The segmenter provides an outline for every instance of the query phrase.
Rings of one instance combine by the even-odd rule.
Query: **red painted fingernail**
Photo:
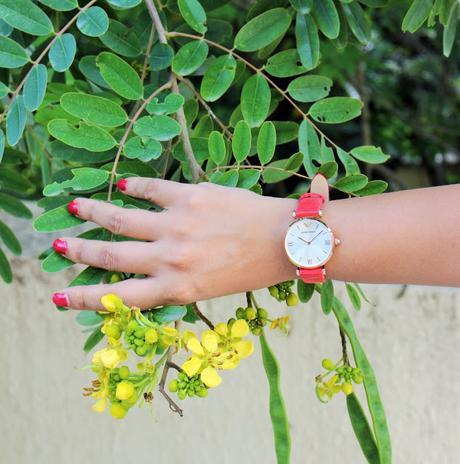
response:
[[[53,247],[54,251],[61,254],[65,254],[67,252],[68,246],[67,242],[63,240],[60,239],[56,239],[53,243]]]
[[[127,180],[125,179],[119,179],[116,184],[118,189],[122,191],[125,191],[127,186]]]
[[[54,293],[52,299],[53,303],[58,306],[69,306],[70,303],[67,295],[63,293]]]
[[[74,201],[69,202],[67,206],[68,212],[73,215],[77,215],[79,211],[78,204],[76,200],[72,200]]]

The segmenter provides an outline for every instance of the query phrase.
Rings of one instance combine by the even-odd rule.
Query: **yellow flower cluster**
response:
[[[217,371],[222,370],[234,369],[240,362],[240,360],[251,355],[254,349],[253,343],[249,340],[243,340],[249,333],[249,327],[247,321],[243,319],[239,319],[231,324],[221,323],[215,326],[214,330],[206,330],[201,335],[201,342],[193,332],[188,331],[184,333],[182,338],[187,350],[193,354],[182,366],[183,371],[190,377],[199,374],[201,380],[206,387],[211,388],[218,386],[222,380]]]

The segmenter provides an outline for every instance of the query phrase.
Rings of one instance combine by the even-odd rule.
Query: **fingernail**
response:
[[[63,240],[59,239],[56,239],[53,243],[53,247],[54,251],[60,254],[64,254],[67,252],[68,246],[67,242]]]
[[[53,303],[58,306],[69,306],[70,303],[67,295],[63,293],[54,293],[52,299]]]
[[[318,175],[323,177],[323,178],[327,180],[327,178],[323,173],[319,173],[319,172],[315,174],[315,176],[319,176]]]
[[[116,184],[118,189],[122,191],[125,191],[127,186],[127,180],[125,179],[119,179]]]
[[[68,212],[73,215],[77,215],[79,210],[77,201],[76,200],[72,200],[74,201],[69,202],[67,206]]]

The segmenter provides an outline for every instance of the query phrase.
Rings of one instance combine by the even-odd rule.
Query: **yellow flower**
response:
[[[217,372],[213,367],[207,366],[201,373],[200,378],[203,383],[209,388],[213,388],[218,386],[221,382],[222,380],[218,373]]]
[[[102,296],[100,301],[103,306],[107,311],[111,312],[115,312],[119,311],[123,308],[124,308],[123,300],[118,296],[114,294],[107,294],[103,296]]]
[[[330,400],[335,394],[339,393],[342,389],[342,385],[338,383],[339,379],[338,375],[333,375],[330,379],[321,383],[317,381],[316,390],[318,397],[322,402],[326,402]]]
[[[287,324],[289,323],[290,317],[289,315],[274,319],[271,323],[270,328],[272,330],[276,328],[278,328],[284,331],[288,330],[287,329]]]
[[[102,398],[94,404],[93,405],[92,407],[93,411],[101,413],[105,411],[107,404],[107,400],[104,396],[104,398]]]
[[[121,360],[120,354],[117,349],[111,348],[105,348],[98,351],[94,354],[92,361],[93,365],[97,367],[103,367],[108,369],[112,369],[116,368]]]
[[[134,395],[135,391],[134,385],[131,382],[123,380],[117,384],[116,391],[116,398],[120,400],[126,400],[130,398]]]

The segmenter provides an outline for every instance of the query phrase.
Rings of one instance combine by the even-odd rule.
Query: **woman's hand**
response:
[[[165,209],[160,212],[121,208],[105,202],[81,198],[73,201],[71,209],[79,218],[94,222],[114,233],[143,241],[111,242],[64,237],[55,242],[54,249],[73,261],[109,270],[147,275],[142,279],[130,279],[119,283],[69,287],[53,295],[53,301],[59,305],[77,309],[101,310],[100,297],[107,293],[117,293],[129,305],[145,308],[167,304],[182,304],[269,286],[282,281],[295,278],[295,268],[288,260],[282,243],[296,204],[295,200],[264,197],[243,189],[224,187],[206,183],[195,185],[183,184],[166,180],[134,177],[119,181],[118,188],[127,195],[148,200]]]

